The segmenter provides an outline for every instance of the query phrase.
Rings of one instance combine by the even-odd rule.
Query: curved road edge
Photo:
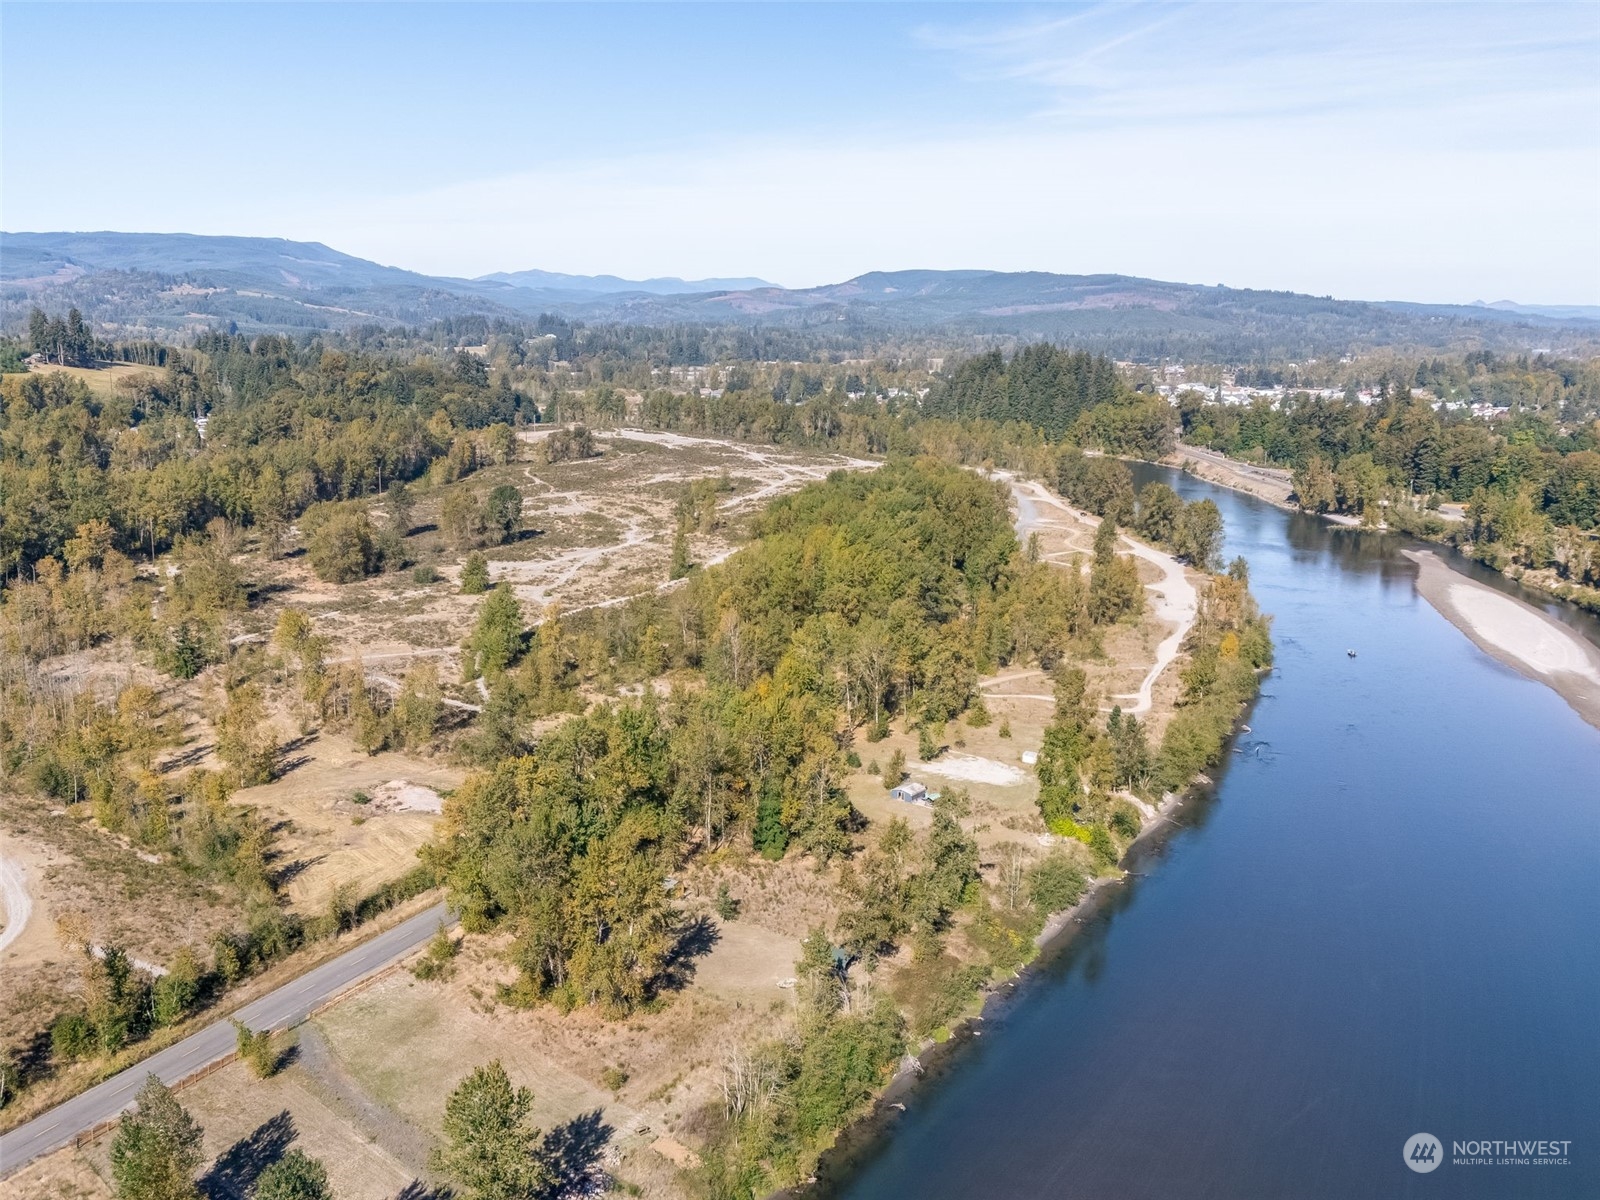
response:
[[[286,1029],[302,1023],[317,1009],[335,999],[433,937],[441,922],[454,923],[445,904],[441,902],[274,990],[211,1025],[68,1100],[0,1137],[0,1178],[9,1174],[36,1158],[67,1145],[82,1134],[113,1119],[130,1105],[151,1072],[174,1087],[235,1052],[234,1018],[255,1029]]]

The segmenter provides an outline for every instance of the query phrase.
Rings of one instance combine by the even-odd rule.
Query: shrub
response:
[[[1089,828],[1087,843],[1097,865],[1102,871],[1108,870],[1116,864],[1119,854],[1115,843],[1107,829],[1100,825],[1094,825]]]
[[[740,901],[732,896],[726,881],[719,883],[715,899],[715,907],[720,919],[726,922],[734,920],[738,917],[741,905]]]
[[[1062,911],[1071,907],[1081,898],[1086,886],[1086,879],[1065,853],[1055,852],[1032,867],[1028,873],[1028,888],[1030,901],[1038,911],[1045,914]]]
[[[255,1200],[333,1200],[333,1194],[324,1164],[298,1150],[289,1150],[283,1157],[265,1168],[258,1177],[254,1192]]]
[[[155,1023],[164,1028],[178,1023],[196,1003],[200,989],[200,969],[194,953],[186,947],[179,952],[167,974],[158,978],[153,985],[152,1009]]]
[[[51,1042],[52,1052],[56,1058],[70,1062],[90,1057],[96,1052],[98,1042],[96,1031],[85,1015],[78,1013],[68,1013],[57,1019],[51,1029]]]
[[[440,576],[437,570],[430,564],[416,566],[412,573],[413,582],[424,586],[433,584],[439,581]]]
[[[1118,805],[1109,818],[1110,829],[1120,836],[1130,840],[1137,837],[1142,827],[1139,812],[1130,804],[1123,802]]]
[[[265,1079],[276,1073],[280,1059],[271,1030],[252,1031],[247,1025],[235,1019],[232,1023],[236,1030],[236,1047],[238,1057],[249,1065],[252,1072],[257,1078]]]

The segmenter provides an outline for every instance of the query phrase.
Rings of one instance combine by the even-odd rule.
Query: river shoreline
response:
[[[1290,473],[1282,468],[1259,467],[1212,451],[1180,444],[1176,450],[1159,460],[1158,465],[1170,467],[1208,483],[1259,499],[1285,511],[1312,516],[1289,500],[1292,490]],[[1511,571],[1484,560],[1473,560],[1532,591],[1600,616],[1600,598],[1596,598],[1594,590],[1562,582],[1549,571]],[[1453,546],[1445,534],[1436,535],[1419,529],[1397,529],[1385,522],[1371,528],[1376,532],[1397,532],[1424,541]],[[1362,519],[1345,514],[1326,512],[1319,514],[1324,521],[1343,527],[1362,528]]]
[[[1417,590],[1440,613],[1486,653],[1525,676],[1554,690],[1589,723],[1600,729],[1600,652],[1577,634],[1538,609],[1457,572],[1431,551],[1401,550],[1402,555],[1418,565]]]
[[[1215,499],[1229,527],[1228,549],[1250,561],[1252,590],[1275,616],[1282,663],[1242,719],[1253,726],[1173,819],[1157,824],[1123,864],[1139,885],[1099,889],[1020,979],[1003,981],[970,1035],[925,1056],[924,1086],[898,1082],[905,1105],[842,1135],[812,1194],[843,1200],[961,1200],[980,1195],[1301,1195],[1322,1200],[1395,1193],[1410,1177],[1394,1151],[1410,1129],[1536,1122],[1574,1128],[1592,1124],[1595,1046],[1586,1034],[1600,964],[1583,922],[1596,901],[1592,791],[1596,730],[1566,716],[1511,672],[1494,669],[1418,600],[1405,541],[1344,535],[1222,487],[1135,466],[1135,482],[1167,481],[1185,501]],[[1514,1181],[1554,1196],[1592,1195],[1574,1168]],[[1451,1192],[1488,1200],[1512,1181],[1461,1173]],[[1564,1051],[1532,1064],[1524,1030],[1532,1030]],[[1458,568],[1493,591],[1516,591],[1462,562]],[[1458,949],[1480,937],[1496,950],[1464,960]],[[1552,931],[1534,945],[1520,933],[1529,926]],[[1351,828],[1382,829],[1378,838],[1351,838]],[[1439,1053],[1478,1040],[1472,1054]]]
[[[830,1195],[847,1182],[856,1164],[891,1132],[906,1108],[905,1100],[958,1066],[962,1054],[983,1032],[980,1026],[1020,1002],[1044,977],[1043,967],[1070,951],[1082,934],[1125,892],[1128,883],[1146,872],[1136,869],[1158,854],[1161,845],[1183,827],[1172,818],[1200,797],[1212,795],[1216,783],[1210,774],[1201,773],[1180,793],[1167,793],[1125,851],[1115,873],[1092,878],[1075,905],[1048,915],[1033,943],[1037,953],[1008,979],[987,986],[978,996],[979,1010],[950,1023],[950,1036],[943,1042],[930,1041],[906,1054],[894,1075],[873,1100],[872,1106],[838,1133],[832,1146],[819,1160],[816,1177],[804,1184],[772,1193],[767,1200],[787,1200],[805,1195]],[[1121,540],[1136,554],[1154,562],[1167,576],[1166,588],[1154,588],[1164,605],[1178,610],[1163,615],[1175,625],[1142,688],[1146,696],[1155,679],[1174,661],[1193,624],[1197,610],[1195,594],[1176,559],[1125,535]],[[1017,510],[1015,525],[1020,539],[1039,521],[1037,503],[1051,504],[1094,526],[1099,520],[1076,510],[1035,482],[1019,480],[1012,472],[993,472],[989,476],[1009,485]],[[1256,693],[1240,705],[1232,730],[1222,743],[1214,771],[1221,769],[1259,693],[1259,681]],[[1187,606],[1173,604],[1171,572],[1163,568],[1163,558],[1177,573],[1179,582],[1189,591]]]
[[[1216,782],[1211,773],[1201,773],[1180,793],[1168,793],[1123,855],[1115,874],[1094,877],[1076,904],[1049,915],[1034,942],[1038,952],[1009,979],[989,986],[982,994],[979,1010],[950,1023],[950,1038],[908,1052],[893,1077],[873,1101],[871,1108],[845,1127],[819,1161],[817,1175],[806,1183],[769,1194],[766,1200],[797,1200],[801,1197],[832,1196],[849,1180],[857,1163],[883,1139],[891,1136],[895,1123],[905,1114],[905,1101],[959,1067],[962,1055],[983,1032],[981,1026],[1023,1002],[1045,979],[1044,967],[1071,950],[1101,915],[1125,894],[1127,885],[1148,872],[1138,869],[1159,855],[1162,845],[1184,827],[1174,817],[1215,794]],[[1260,694],[1259,690],[1240,709],[1213,773],[1224,768],[1230,750]]]

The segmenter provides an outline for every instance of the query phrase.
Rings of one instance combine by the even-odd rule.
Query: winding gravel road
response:
[[[10,945],[22,932],[31,916],[32,900],[27,888],[21,866],[14,861],[0,857],[0,902],[4,906],[5,925],[0,934],[0,952]]]
[[[12,1172],[34,1159],[68,1144],[74,1137],[112,1118],[129,1106],[148,1075],[153,1072],[169,1084],[185,1078],[232,1053],[236,1045],[236,1033],[229,1020],[221,1020],[0,1137],[0,1177]],[[443,922],[453,922],[442,902],[239,1009],[233,1016],[254,1029],[283,1029],[303,1022],[312,1010],[426,942]]]
[[[1186,576],[1183,567],[1171,556],[1124,535],[1120,540],[1127,550],[1158,568],[1164,578],[1144,586],[1156,597],[1152,610],[1159,619],[1173,624],[1174,628],[1157,647],[1154,662],[1137,692],[1118,699],[1132,699],[1135,703],[1122,709],[1125,714],[1142,716],[1151,709],[1154,684],[1163,671],[1174,661],[1197,616],[1199,595]],[[1098,518],[1078,510],[1052,495],[1044,486],[1032,481],[1021,481],[997,472],[1009,484],[1018,507],[1016,526],[1019,537],[1025,539],[1028,531],[1040,522],[1038,504],[1052,506],[1090,525],[1098,525]]]

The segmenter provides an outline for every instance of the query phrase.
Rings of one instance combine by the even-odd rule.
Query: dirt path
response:
[[[0,952],[20,936],[29,921],[32,911],[32,898],[27,888],[22,866],[11,859],[0,857],[0,896],[3,900],[5,919],[4,929],[0,933]]]
[[[763,484],[758,490],[725,503],[724,507],[759,503],[783,492],[797,489],[805,483],[823,479],[835,469],[875,470],[882,463],[840,455],[828,455],[823,463],[795,462],[793,456],[776,447],[763,447],[728,439],[696,437],[663,431],[650,431],[639,429],[620,429],[599,435],[656,444],[669,447],[710,446],[737,451],[755,468]]]
[[[1145,585],[1154,596],[1153,612],[1158,619],[1174,627],[1157,647],[1154,662],[1137,692],[1121,698],[1133,699],[1135,703],[1122,709],[1130,715],[1144,715],[1150,711],[1155,681],[1175,659],[1198,613],[1198,594],[1187,578],[1183,567],[1171,556],[1123,535],[1119,541],[1134,555],[1154,565],[1162,574],[1161,580]],[[1046,519],[1040,516],[1040,505],[1051,506],[1097,528],[1099,519],[1089,514],[1082,513],[1052,495],[1039,483],[1002,476],[1008,484],[1018,505],[1016,528],[1021,538]]]

